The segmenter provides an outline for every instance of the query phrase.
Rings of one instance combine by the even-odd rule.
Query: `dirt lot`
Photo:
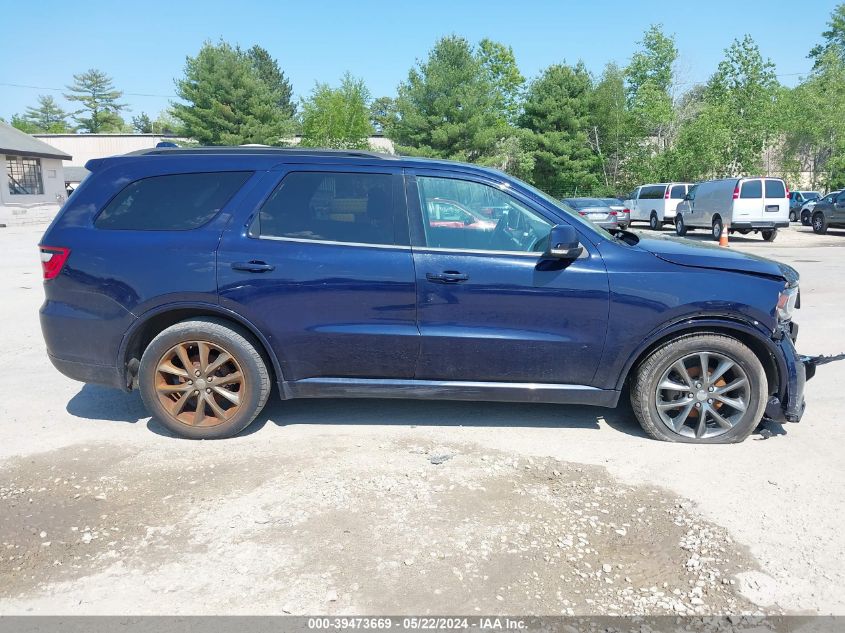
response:
[[[36,317],[42,296],[36,244],[44,227],[0,228],[0,351],[5,396],[0,403],[0,614],[427,613],[659,614],[664,613],[845,613],[845,469],[843,424],[845,363],[821,368],[807,388],[808,411],[802,423],[785,427],[789,434],[732,446],[696,447],[659,443],[643,437],[628,406],[613,410],[564,406],[396,401],[274,401],[243,436],[222,442],[190,442],[170,437],[146,416],[138,396],[75,383],[59,375],[47,361]],[[804,228],[792,228],[771,245],[753,237],[732,239],[732,247],[784,260],[802,273],[799,349],[812,354],[845,351],[845,231],[819,238]]]

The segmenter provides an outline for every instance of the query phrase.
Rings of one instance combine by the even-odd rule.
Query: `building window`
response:
[[[27,157],[15,156],[6,156],[6,163],[10,194],[17,195],[42,195],[44,191],[41,169],[40,159]]]

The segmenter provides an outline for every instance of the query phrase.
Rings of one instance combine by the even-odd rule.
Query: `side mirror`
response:
[[[550,232],[550,236],[549,247],[547,255],[554,258],[570,260],[576,259],[583,253],[583,248],[579,243],[578,238],[578,234],[572,226],[567,225],[557,225],[552,228]]]
[[[689,194],[685,194],[685,196],[683,198],[684,201],[690,201],[691,199]]]

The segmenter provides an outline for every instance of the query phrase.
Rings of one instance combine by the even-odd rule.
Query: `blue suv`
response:
[[[310,397],[382,397],[570,403],[615,407],[627,385],[633,409],[645,431],[659,440],[706,443],[742,441],[766,418],[797,422],[802,415],[804,382],[815,370],[813,360],[797,355],[793,342],[798,329],[790,318],[798,302],[798,274],[788,266],[737,252],[668,237],[602,230],[545,193],[498,171],[458,163],[348,151],[219,148],[161,149],[89,161],[90,175],[71,197],[47,231],[40,246],[46,299],[39,314],[51,362],[69,378],[139,391],[151,414],[175,433],[189,438],[223,438],[240,432],[259,414],[275,384],[283,399]]]

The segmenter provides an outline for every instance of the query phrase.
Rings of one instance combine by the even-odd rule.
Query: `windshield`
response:
[[[605,199],[601,199],[601,201],[609,206],[624,206],[624,204],[622,200],[614,198],[603,198]]]
[[[821,197],[819,193],[815,192],[803,192],[803,195],[806,200],[816,200],[820,198]]]

